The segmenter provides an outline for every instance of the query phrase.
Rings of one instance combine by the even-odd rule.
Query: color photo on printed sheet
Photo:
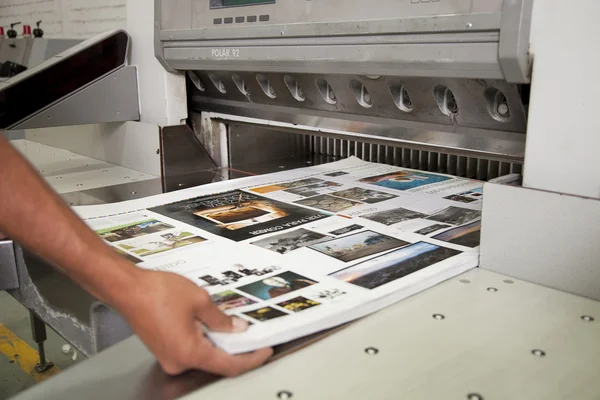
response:
[[[150,209],[152,211],[217,235],[236,241],[240,241],[270,233],[296,227],[328,217],[330,215],[289,204],[269,199],[239,190],[218,194],[198,197]]]
[[[288,311],[296,313],[307,309],[315,307],[320,305],[320,303],[313,300],[308,299],[304,297],[300,296],[277,304],[278,306],[287,310]]]
[[[245,312],[243,314],[257,321],[262,322],[268,321],[274,319],[288,315],[288,314],[284,312],[271,307],[264,307],[259,309],[251,311]]]
[[[274,298],[314,285],[318,282],[305,277],[290,271],[286,271],[277,275],[246,285],[236,288],[238,290],[260,299],[267,300]]]
[[[389,250],[408,245],[410,243],[373,231],[366,231],[334,239],[329,241],[310,246],[309,248],[334,258],[343,262],[349,262],[357,259],[362,258]]]
[[[399,171],[390,173],[366,178],[360,180],[361,183],[365,183],[396,190],[408,190],[435,183],[442,182],[452,179],[452,178],[440,175],[426,173],[418,171]]]
[[[366,261],[337,272],[330,276],[367,289],[374,289],[428,267],[461,253],[460,251],[446,248],[423,242],[419,242],[414,244]]]

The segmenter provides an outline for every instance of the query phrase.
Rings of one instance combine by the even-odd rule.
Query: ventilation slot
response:
[[[488,111],[491,117],[497,121],[502,122],[509,122],[511,114],[509,106],[506,97],[502,92],[497,89],[493,88],[486,89],[484,94],[487,102]]]
[[[434,89],[434,96],[441,112],[449,117],[453,120],[458,112],[458,105],[453,93],[449,88],[443,85],[437,85]]]
[[[408,92],[406,88],[402,85],[390,85],[390,92],[397,108],[404,112],[408,113],[413,110],[413,105]]]
[[[284,78],[284,81],[287,87],[291,94],[297,101],[302,102],[305,100],[305,96],[297,81],[297,80],[290,76],[286,75]]]
[[[373,104],[372,99],[366,87],[360,82],[355,80],[351,80],[350,85],[351,89],[353,90],[357,101],[362,107],[367,108],[371,108]]]
[[[210,79],[217,90],[223,94],[227,94],[225,93],[227,92],[224,84],[218,76],[212,73],[210,73],[209,76]]]
[[[316,82],[317,87],[321,95],[326,102],[333,105],[337,103],[337,99],[333,90],[329,84],[325,79],[319,78]]]
[[[193,72],[188,70],[187,75],[188,77],[196,88],[200,91],[203,92],[205,91],[205,87],[203,83],[197,75]]]
[[[240,75],[236,74],[232,74],[232,79],[234,83],[240,92],[241,93],[246,96],[249,96],[249,91],[243,79]]]
[[[256,77],[257,81],[265,94],[266,95],[271,99],[275,99],[276,97],[276,93],[269,80],[264,75],[260,74],[259,73]]]

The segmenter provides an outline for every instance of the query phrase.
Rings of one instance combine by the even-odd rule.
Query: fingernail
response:
[[[236,317],[232,317],[233,332],[243,332],[247,330],[248,326],[248,322],[240,318]]]

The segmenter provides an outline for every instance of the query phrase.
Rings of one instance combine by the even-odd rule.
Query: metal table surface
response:
[[[195,372],[178,377],[169,377],[162,373],[151,354],[135,336],[124,341],[52,379],[20,394],[14,399],[130,399],[167,400],[184,397],[188,399],[282,399],[348,399],[505,399],[512,398],[543,399],[599,399],[600,393],[600,303],[476,268],[353,324],[308,346],[237,378],[218,380],[213,376]]]

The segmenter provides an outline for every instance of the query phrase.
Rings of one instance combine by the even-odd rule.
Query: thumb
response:
[[[238,333],[246,331],[248,327],[248,322],[239,318],[226,315],[211,300],[210,296],[201,296],[196,307],[196,317],[208,327],[211,331],[218,332],[233,332]]]

